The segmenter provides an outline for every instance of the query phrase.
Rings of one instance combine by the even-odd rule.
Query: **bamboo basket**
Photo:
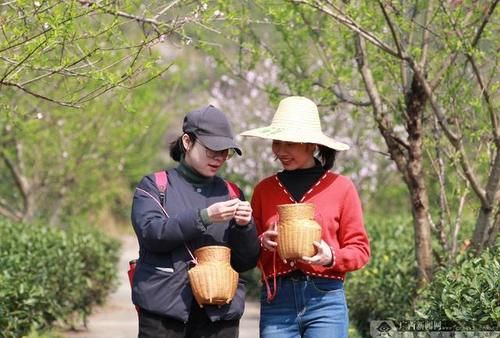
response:
[[[208,246],[197,249],[194,253],[198,263],[195,267],[191,268],[188,272],[189,279],[194,297],[201,308],[204,305],[222,305],[230,303],[236,292],[238,281],[238,273],[230,266],[230,249],[223,246]]]
[[[278,230],[278,253],[282,259],[298,259],[304,256],[313,256],[316,252],[313,242],[321,240],[321,227],[314,219],[315,212],[313,204],[307,203],[297,203],[293,204],[285,204],[277,206],[279,215]]]

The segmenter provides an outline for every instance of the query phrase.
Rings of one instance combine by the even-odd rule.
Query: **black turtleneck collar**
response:
[[[202,175],[193,168],[187,164],[184,158],[185,157],[182,157],[177,168],[177,169],[186,180],[190,183],[195,186],[200,186],[205,185],[213,181],[213,177],[209,177],[205,176]]]
[[[280,181],[297,202],[299,202],[307,191],[321,178],[326,171],[322,166],[320,161],[315,158],[315,166],[308,168],[304,169],[288,170],[284,170],[278,173],[277,175]]]

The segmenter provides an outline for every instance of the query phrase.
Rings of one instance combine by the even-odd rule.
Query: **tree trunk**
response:
[[[418,287],[420,287],[431,281],[432,277],[432,258],[431,235],[430,226],[428,216],[428,201],[426,189],[422,184],[423,180],[410,173],[411,180],[410,195],[412,206],[412,212],[414,220],[415,244],[417,267]]]
[[[362,76],[366,89],[373,107],[374,118],[385,141],[392,159],[395,163],[409,189],[414,220],[415,248],[418,271],[417,279],[419,287],[424,285],[432,279],[432,255],[430,226],[428,216],[428,200],[424,177],[422,162],[422,120],[427,97],[417,78],[414,77],[406,98],[406,105],[407,109],[405,119],[407,123],[408,138],[409,144],[399,138],[393,131],[385,115],[381,97],[376,86],[367,58],[364,40],[357,34],[355,35],[356,57],[359,71]]]
[[[422,138],[423,128],[422,124],[426,100],[426,96],[424,91],[417,78],[414,75],[409,91],[406,96],[407,118],[407,127],[409,146],[409,158],[407,172],[407,184],[409,189],[414,220],[415,242],[416,257],[418,268],[417,275],[419,288],[432,280],[432,256],[431,235],[429,217],[429,207],[428,196],[424,177],[422,149],[423,142]]]
[[[479,253],[488,246],[494,244],[498,230],[498,214],[499,210],[497,194],[499,186],[500,174],[500,148],[497,148],[495,158],[488,180],[485,191],[485,197],[481,204],[481,205],[477,219],[472,241],[474,249],[477,253]],[[493,216],[496,211],[497,215]]]

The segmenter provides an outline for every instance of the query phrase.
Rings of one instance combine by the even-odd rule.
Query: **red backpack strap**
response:
[[[168,183],[168,179],[167,172],[165,171],[159,171],[154,173],[156,185],[160,193],[160,202],[163,207],[164,204],[165,194],[167,187]]]
[[[226,180],[224,180],[228,189],[230,198],[232,199],[236,198],[240,198],[240,191],[236,184],[233,183],[233,182]]]
[[[165,171],[154,172],[155,180],[155,182],[160,193],[160,199],[161,207],[166,216],[169,217],[168,214],[164,208],[164,204],[166,189],[167,191],[168,181],[168,173]],[[197,261],[195,257],[186,242],[184,245],[190,255],[192,259],[191,261],[197,265]]]

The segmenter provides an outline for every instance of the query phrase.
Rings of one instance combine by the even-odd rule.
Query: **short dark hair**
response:
[[[334,164],[337,151],[335,150],[322,145],[318,145],[318,155],[322,164],[323,169],[328,170],[332,168]]]
[[[169,151],[170,157],[175,161],[179,163],[181,159],[183,154],[185,154],[186,150],[183,145],[182,138],[183,134],[169,144]],[[196,136],[192,133],[186,133],[189,137],[193,144],[196,140]]]

